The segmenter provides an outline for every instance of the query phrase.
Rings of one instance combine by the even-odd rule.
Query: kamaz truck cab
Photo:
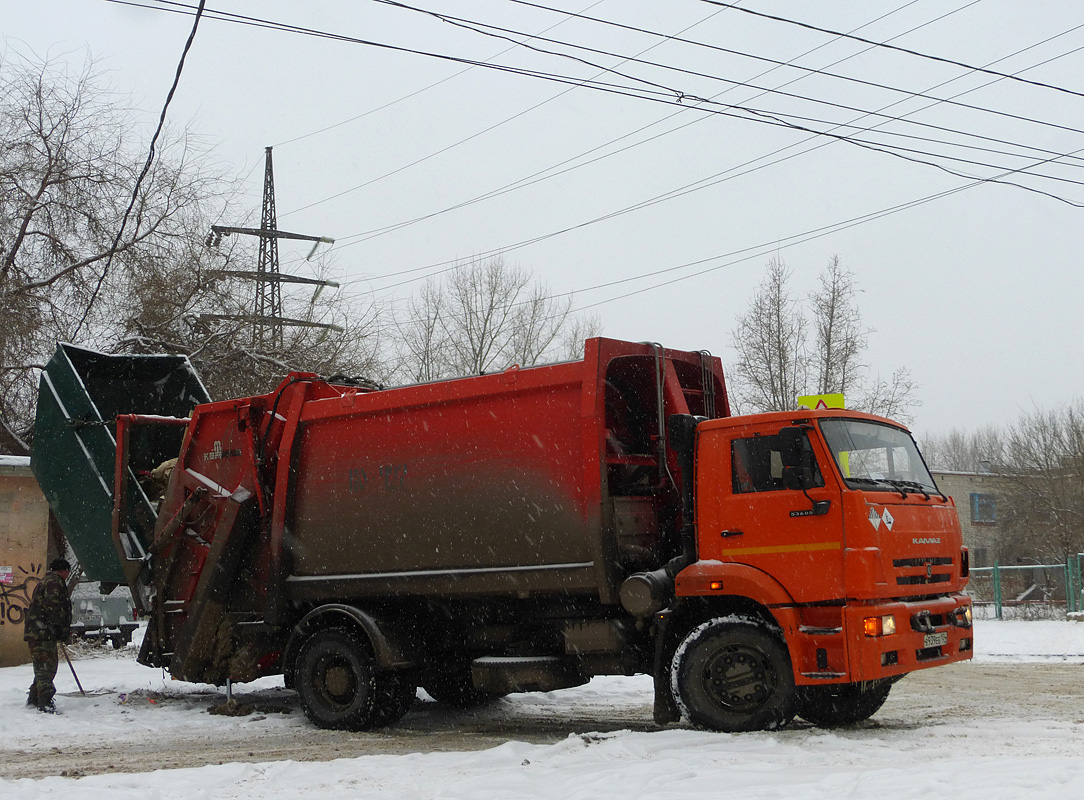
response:
[[[972,643],[970,598],[961,593],[968,580],[968,561],[954,504],[936,485],[908,431],[889,419],[851,411],[825,410],[760,414],[702,421],[696,430],[696,499],[697,561],[676,575],[676,595],[696,607],[706,604],[740,613],[746,608],[744,622],[715,626],[726,633],[710,645],[701,642],[712,631],[693,631],[678,651],[696,646],[708,652],[683,670],[677,658],[671,688],[684,713],[708,727],[734,728],[727,715],[746,717],[750,727],[768,727],[795,712],[819,724],[843,724],[868,717],[885,701],[892,683],[909,671],[971,658]],[[759,626],[788,647],[778,653],[751,634]],[[732,666],[737,658],[749,666],[745,672]]]

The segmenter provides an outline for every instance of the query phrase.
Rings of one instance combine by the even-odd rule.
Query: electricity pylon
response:
[[[254,348],[280,350],[283,345],[283,328],[287,326],[296,327],[316,327],[342,331],[339,326],[283,317],[281,283],[297,283],[323,286],[338,287],[337,282],[282,274],[279,268],[278,239],[289,239],[315,242],[307,258],[311,258],[320,243],[335,243],[333,238],[278,231],[275,204],[272,147],[266,147],[262,214],[260,228],[253,228],[213,225],[207,240],[207,246],[217,246],[223,236],[234,234],[257,236],[261,240],[256,271],[232,270],[219,270],[214,274],[254,280],[256,287],[252,315],[203,315],[203,319],[240,319],[252,322],[252,344]]]

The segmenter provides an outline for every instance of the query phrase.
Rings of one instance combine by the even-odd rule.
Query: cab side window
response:
[[[784,490],[782,457],[780,451],[780,436],[755,436],[753,437],[733,440],[731,444],[732,485],[734,494]],[[814,486],[824,486],[824,481],[807,438],[803,445],[801,469],[810,468]]]

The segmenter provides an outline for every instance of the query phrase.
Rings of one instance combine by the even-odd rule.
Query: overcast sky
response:
[[[794,269],[793,291],[805,295],[833,254],[856,274],[865,324],[872,328],[867,362],[884,376],[905,365],[920,386],[913,428],[919,433],[1003,423],[1034,407],[1050,407],[1084,394],[1081,255],[1084,173],[1084,6],[1077,0],[894,0],[888,3],[744,1],[745,8],[947,59],[959,66],[693,0],[548,0],[560,13],[508,0],[416,0],[420,6],[487,26],[535,50],[411,10],[371,0],[311,0],[305,3],[212,0],[208,8],[383,44],[394,49],[226,22],[204,16],[168,116],[172,125],[191,128],[244,186],[249,219],[220,220],[224,224],[258,224],[264,148],[273,144],[279,228],[336,237],[328,265],[346,292],[388,303],[402,302],[424,277],[456,260],[497,251],[599,315],[605,335],[733,356],[729,337],[774,254]],[[0,7],[1,50],[81,65],[88,53],[153,126],[193,21],[152,0],[142,9],[98,0],[5,1]],[[287,269],[302,271],[306,245],[281,245]],[[543,73],[551,79],[466,64],[436,55]],[[453,210],[455,206],[529,179],[529,185]],[[977,65],[1050,87],[974,71]],[[373,237],[371,232],[419,218],[425,219]],[[860,137],[872,146],[862,147],[836,137]],[[974,180],[998,177],[1017,186]]]

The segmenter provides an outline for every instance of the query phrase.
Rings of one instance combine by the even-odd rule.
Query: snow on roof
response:
[[[26,456],[22,456],[6,455],[0,454],[0,467],[24,467],[28,468],[30,465],[30,457]]]

